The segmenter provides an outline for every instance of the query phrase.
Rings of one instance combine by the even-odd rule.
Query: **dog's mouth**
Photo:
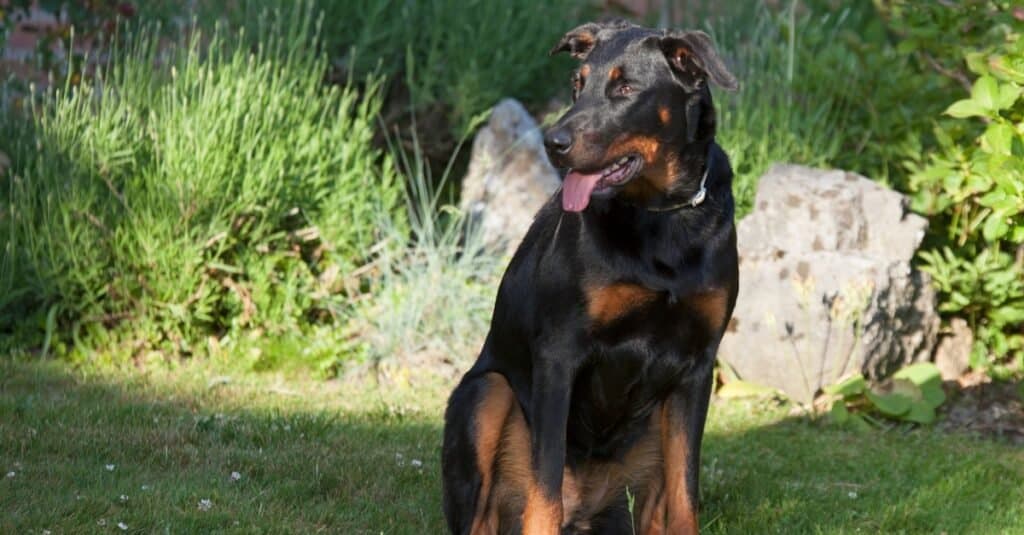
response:
[[[643,165],[643,160],[637,155],[628,155],[620,158],[610,165],[592,172],[585,172],[573,169],[568,172],[564,179],[562,189],[562,202],[563,210],[573,212],[581,212],[588,206],[592,195],[599,195],[613,191],[617,188],[622,186],[637,176]]]

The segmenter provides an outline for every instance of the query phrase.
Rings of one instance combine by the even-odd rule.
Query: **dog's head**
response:
[[[618,195],[639,200],[672,193],[681,174],[681,154],[707,146],[715,132],[715,119],[708,82],[733,90],[738,84],[716,52],[709,37],[700,31],[653,30],[618,21],[609,23],[587,23],[567,33],[552,50],[552,54],[565,51],[582,62],[572,76],[574,104],[545,135],[545,145],[553,164],[568,170],[563,183],[562,204],[566,211],[583,211],[593,197],[609,198]]]

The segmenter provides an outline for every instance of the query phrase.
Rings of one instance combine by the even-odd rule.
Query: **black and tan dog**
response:
[[[697,533],[699,456],[717,346],[735,303],[738,274],[730,164],[715,140],[715,114],[708,82],[731,89],[737,86],[704,33],[651,30],[622,22],[584,25],[568,33],[552,51],[567,51],[583,62],[573,78],[574,105],[544,137],[548,152],[556,166],[568,169],[561,191],[543,207],[508,267],[500,287],[490,330],[478,360],[452,394],[446,414],[443,454],[444,508],[450,530],[459,534],[522,533],[528,535],[568,533]]]

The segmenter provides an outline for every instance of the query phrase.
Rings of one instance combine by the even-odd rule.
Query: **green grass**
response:
[[[0,533],[96,532],[103,520],[109,533],[122,521],[130,532],[238,532],[442,533],[438,455],[445,386],[435,384],[380,387],[236,371],[222,361],[152,370],[70,369],[65,363],[0,360],[0,474],[15,473],[0,480]],[[714,402],[704,451],[702,524],[705,533],[1024,533],[1024,450],[925,429],[858,434],[787,416],[787,408],[759,402]],[[201,500],[211,500],[209,511],[200,510]]]

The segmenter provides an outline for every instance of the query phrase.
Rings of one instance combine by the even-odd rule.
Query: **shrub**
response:
[[[915,152],[908,162],[916,209],[932,216],[935,246],[921,255],[924,269],[931,273],[941,293],[941,311],[965,316],[974,328],[977,340],[972,353],[972,365],[1000,376],[1024,370],[1024,195],[1024,57],[1024,34],[1012,24],[994,25],[999,31],[988,32],[992,42],[966,54],[966,65],[978,77],[972,84],[970,97],[951,103],[945,113],[956,121],[944,121],[934,130],[941,147],[933,152]],[[962,7],[938,6],[935,10],[948,9],[955,23],[941,17],[946,24],[969,24],[978,14]],[[968,2],[985,6],[994,21],[1007,20],[1011,7],[998,2]]]
[[[883,418],[900,422],[931,424],[937,419],[936,410],[946,399],[939,370],[933,363],[915,363],[902,368],[881,384],[869,385],[863,376],[858,373],[838,383],[823,388],[824,395],[820,402],[829,407],[829,418],[835,423],[861,430],[870,429],[869,423],[880,426]]]
[[[266,26],[258,47],[250,51],[242,39],[215,32],[203,47],[198,33],[187,46],[164,50],[155,38],[140,37],[115,65],[77,86],[70,83],[31,102],[26,118],[12,108],[2,110],[0,148],[13,160],[0,191],[0,235],[5,251],[0,271],[0,333],[17,335],[17,342],[37,344],[57,328],[85,346],[123,341],[131,354],[148,349],[184,354],[207,336],[250,330],[274,333],[296,332],[344,313],[341,297],[351,269],[361,264],[381,237],[373,223],[378,215],[397,211],[402,194],[390,157],[372,147],[373,127],[381,101],[378,82],[369,82],[363,92],[321,84],[328,62],[317,52],[310,14],[299,9]]]

